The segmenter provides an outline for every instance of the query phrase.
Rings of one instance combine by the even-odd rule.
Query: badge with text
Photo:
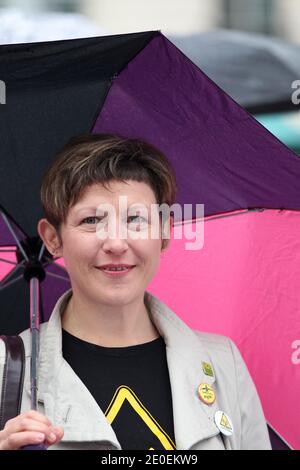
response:
[[[215,413],[214,418],[215,423],[217,427],[223,435],[230,436],[233,434],[233,425],[231,420],[227,414],[220,410]]]
[[[210,364],[206,362],[202,362],[202,368],[205,375],[209,376],[214,377],[214,372],[212,367],[211,364]]]
[[[201,401],[208,405],[212,405],[215,401],[216,397],[215,393],[213,389],[210,385],[205,383],[201,383],[198,387],[198,394]]]

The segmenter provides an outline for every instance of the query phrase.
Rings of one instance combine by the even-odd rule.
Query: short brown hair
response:
[[[152,188],[158,204],[167,203],[170,207],[175,201],[177,187],[175,173],[167,157],[159,150],[151,144],[141,139],[125,138],[115,134],[85,134],[71,138],[59,152],[47,170],[43,177],[40,194],[43,208],[46,218],[56,230],[61,242],[60,229],[62,223],[66,221],[69,209],[77,203],[86,188],[95,183],[101,183],[105,187],[111,180],[133,180],[146,183]],[[163,239],[163,248],[166,243]]]

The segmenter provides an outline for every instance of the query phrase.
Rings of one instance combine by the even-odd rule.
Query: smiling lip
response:
[[[115,278],[116,276],[117,278],[126,276],[129,272],[131,272],[135,265],[121,264],[108,264],[100,266],[95,268],[103,272],[106,276]],[[125,268],[121,270],[109,270],[109,268]]]

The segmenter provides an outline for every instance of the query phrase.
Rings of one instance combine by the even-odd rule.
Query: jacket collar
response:
[[[165,341],[172,396],[175,439],[177,449],[189,449],[201,440],[217,435],[219,431],[214,423],[213,416],[218,407],[217,402],[210,406],[203,403],[198,397],[198,387],[200,383],[214,384],[215,378],[205,375],[202,368],[202,362],[211,363],[211,359],[205,350],[198,335],[160,300],[150,293],[145,292],[145,301],[154,324]],[[54,424],[63,426],[65,431],[63,441],[107,441],[118,449],[122,449],[113,429],[91,394],[62,356],[62,338],[61,315],[72,294],[72,289],[68,289],[58,300],[49,320],[44,326],[41,336],[41,343],[39,359],[39,381],[38,400],[44,403],[45,413]],[[26,389],[30,394],[30,385],[28,381]],[[66,383],[70,392],[66,395]]]

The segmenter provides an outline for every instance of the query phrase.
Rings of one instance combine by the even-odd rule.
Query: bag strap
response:
[[[24,345],[21,336],[8,336],[4,335],[0,337],[4,341],[6,348],[6,357],[3,374],[2,385],[0,409],[0,430],[3,429],[7,421],[20,413],[23,388],[25,356]]]

